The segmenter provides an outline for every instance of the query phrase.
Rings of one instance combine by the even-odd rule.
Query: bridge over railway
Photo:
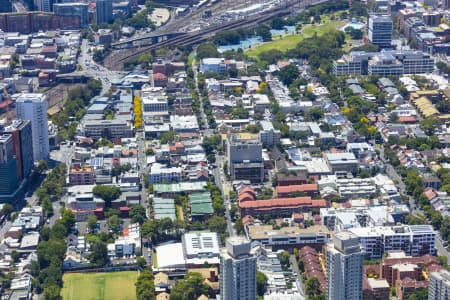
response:
[[[124,62],[141,54],[161,47],[178,46],[184,46],[196,44],[205,40],[213,36],[219,31],[228,30],[244,27],[249,27],[266,22],[274,18],[288,15],[297,10],[301,10],[311,6],[321,4],[328,0],[290,0],[283,5],[272,10],[250,16],[244,19],[236,20],[223,25],[217,25],[206,28],[197,32],[187,33],[164,32],[157,34],[149,34],[144,36],[133,38],[116,43],[115,47],[119,48],[122,47],[127,49],[114,50],[105,60],[104,65],[110,69],[116,69],[121,68]]]

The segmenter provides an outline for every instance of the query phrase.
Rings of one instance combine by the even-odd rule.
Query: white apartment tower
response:
[[[251,242],[241,237],[233,237],[226,240],[226,248],[221,250],[220,259],[220,293],[221,299],[232,300],[256,300],[256,286],[257,258],[250,253],[251,247]]]
[[[363,266],[363,253],[357,236],[347,231],[343,231],[333,235],[333,241],[327,244],[327,283],[326,300],[362,300]]]
[[[438,272],[432,272],[429,277],[428,300],[445,300],[450,299],[450,272],[444,269]]]
[[[35,93],[33,94],[24,93],[17,98],[16,103],[17,117],[23,120],[30,120],[32,129],[33,157],[34,161],[44,160],[48,160],[49,156],[48,120],[47,115],[47,104],[46,97],[42,94]]]

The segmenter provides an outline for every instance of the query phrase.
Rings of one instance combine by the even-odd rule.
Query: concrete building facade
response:
[[[44,160],[48,160],[49,156],[49,138],[48,129],[47,106],[47,102],[46,97],[42,94],[34,93],[36,94],[21,94],[16,101],[17,117],[23,120],[30,120],[32,129],[33,155],[34,161]]]
[[[220,261],[220,293],[221,299],[234,300],[252,300],[256,299],[256,284],[257,258],[250,253],[252,243],[244,238],[236,237],[227,239],[225,248],[221,250]]]
[[[326,299],[331,300],[362,300],[363,270],[363,253],[357,236],[347,231],[343,231],[333,235],[333,241],[327,245],[327,284]]]

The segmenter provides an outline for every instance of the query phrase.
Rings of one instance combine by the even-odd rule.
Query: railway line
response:
[[[135,57],[141,54],[161,47],[177,45],[187,46],[195,44],[209,38],[219,31],[230,30],[242,27],[246,27],[253,26],[257,24],[263,23],[275,17],[284,16],[293,12],[294,6],[298,9],[303,9],[309,6],[319,4],[324,2],[327,0],[322,0],[314,1],[310,0],[302,1],[295,0],[286,2],[284,6],[275,9],[271,11],[260,14],[254,15],[245,19],[237,20],[221,26],[219,24],[195,33],[190,33],[165,40],[155,44],[138,46],[135,48],[117,51],[105,59],[105,66],[113,69],[119,67],[127,60]]]

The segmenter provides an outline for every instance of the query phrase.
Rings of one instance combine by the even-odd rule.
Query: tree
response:
[[[212,216],[207,222],[209,231],[220,233],[225,233],[226,231],[227,223],[224,217],[218,216],[214,215],[216,216]]]
[[[144,207],[140,205],[133,205],[131,208],[129,215],[132,223],[138,223],[141,225],[143,224],[146,218],[146,212]]]
[[[305,290],[307,297],[312,297],[320,295],[320,284],[317,278],[313,276],[309,278],[308,279],[305,284]]]
[[[324,110],[322,108],[318,107],[313,107],[308,111],[307,115],[311,120],[316,121],[320,120],[324,115]]]
[[[94,215],[90,215],[87,220],[87,226],[89,230],[91,233],[95,231],[97,227],[97,222],[98,220],[96,216]]]
[[[91,243],[91,247],[90,262],[95,265],[98,266],[105,266],[108,260],[107,246],[105,242],[99,240],[95,240],[95,241]]]
[[[280,30],[284,29],[285,24],[286,26],[286,21],[285,23],[284,19],[278,17],[271,20],[271,26],[273,29]]]
[[[65,226],[67,231],[68,231],[75,225],[76,221],[76,219],[74,213],[69,209],[64,209],[61,216],[61,219],[57,221],[61,221],[64,226]]]
[[[441,125],[441,121],[436,117],[431,117],[424,119],[421,122],[420,120],[420,125],[427,135],[432,135],[436,129],[437,127]]]
[[[272,39],[272,35],[270,31],[270,27],[266,25],[262,25],[256,28],[256,34],[261,37],[264,42],[273,40]]]
[[[136,263],[142,270],[146,265],[147,263],[144,257],[140,256],[139,255],[136,259]]]
[[[179,280],[172,289],[170,295],[170,300],[187,300],[196,299],[202,295],[207,294],[208,290],[208,286],[204,282],[204,280],[201,274],[193,272],[187,273],[183,280]]]
[[[197,58],[199,59],[215,57],[219,57],[221,55],[220,54],[217,49],[216,45],[210,42],[206,43],[204,43],[199,45],[197,48],[196,53],[197,51]]]
[[[243,234],[244,232],[244,228],[243,223],[241,218],[237,219],[234,225],[234,228],[238,234]]]
[[[90,91],[91,91],[93,96],[99,95],[101,93],[102,89],[102,82],[100,79],[90,78],[88,81],[87,86]]]
[[[44,160],[40,160],[38,161],[38,165],[37,167],[39,171],[40,172],[42,173],[43,172],[47,170],[48,170],[48,165],[46,161]]]
[[[139,276],[135,285],[136,287],[136,296],[138,300],[153,300],[156,298],[154,292],[155,288],[154,283],[154,277],[152,271],[149,269],[145,268],[140,272]]]
[[[18,251],[14,250],[11,253],[11,257],[14,263],[18,262],[19,259],[21,255]]]
[[[148,12],[147,9],[143,9],[142,11],[137,13],[133,15],[133,17],[128,19],[127,22],[128,25],[133,27],[137,29],[145,28],[151,26],[151,25],[155,26],[152,24],[150,24],[150,22],[147,16]]]
[[[2,211],[1,209],[1,214],[7,216],[9,219],[9,215],[13,212],[13,206],[11,204],[7,203],[6,202],[3,206]]]
[[[265,274],[259,271],[257,271],[256,275],[257,293],[259,296],[263,296],[265,292],[268,278],[267,277]]]
[[[117,215],[111,215],[107,220],[107,224],[110,229],[115,232],[121,231],[120,230],[121,226],[123,222],[122,218],[121,220]]]
[[[60,292],[61,288],[58,285],[54,284],[44,288],[44,295],[43,299],[46,300],[59,300],[61,299]]]
[[[41,206],[43,210],[45,217],[48,218],[52,216],[54,212],[53,209],[53,205],[49,198],[46,196],[42,199],[41,204]]]
[[[103,199],[105,201],[105,205],[106,207],[110,207],[111,201],[112,201],[118,198],[121,194],[120,188],[115,186],[101,185],[96,185],[93,189],[93,191],[94,195],[99,197]]]

